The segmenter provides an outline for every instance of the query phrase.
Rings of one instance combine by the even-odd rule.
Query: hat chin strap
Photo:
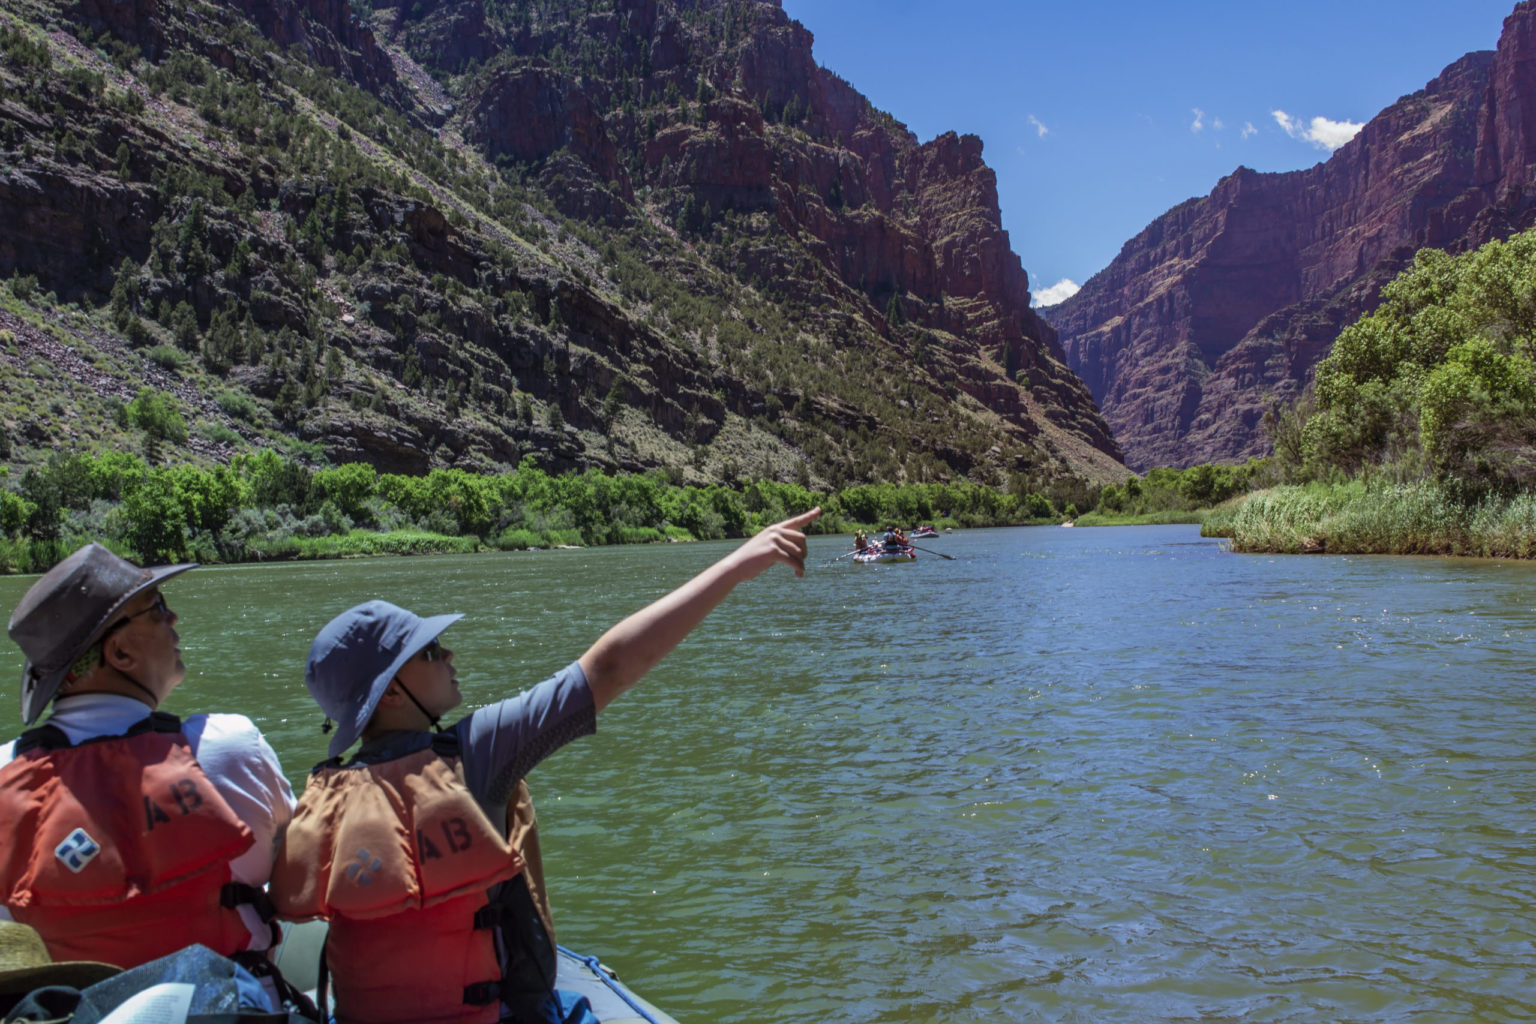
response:
[[[117,670],[118,674],[148,697],[152,709],[157,709],[161,699],[135,678],[120,670]]]
[[[418,701],[400,678],[396,676],[392,681],[409,698],[411,702],[423,715],[428,721],[433,732],[439,731],[440,717],[432,714]]]

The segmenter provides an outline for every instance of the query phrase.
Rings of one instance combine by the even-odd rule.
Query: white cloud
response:
[[[1310,137],[1318,146],[1325,146],[1331,150],[1336,149],[1348,142],[1364,127],[1363,123],[1344,121],[1335,121],[1319,116],[1312,119],[1310,133]]]
[[[1253,135],[1257,134],[1258,130],[1251,122],[1245,121],[1240,134],[1241,139],[1245,140]]]
[[[1335,150],[1350,140],[1364,127],[1363,123],[1347,121],[1336,121],[1320,116],[1314,116],[1307,125],[1278,108],[1271,113],[1277,124],[1291,137],[1308,142],[1320,149]]]
[[[1037,136],[1043,138],[1048,134],[1049,129],[1032,113],[1026,116],[1028,121],[1037,131]]]
[[[1220,132],[1224,127],[1223,121],[1218,117],[1213,118],[1212,125],[1213,129]]]
[[[1055,284],[1035,294],[1033,304],[1037,307],[1045,307],[1057,304],[1069,298],[1080,290],[1080,286],[1068,278],[1064,278]]]
[[[1193,108],[1194,120],[1190,127],[1192,133],[1200,133],[1204,127],[1204,112],[1198,108]]]

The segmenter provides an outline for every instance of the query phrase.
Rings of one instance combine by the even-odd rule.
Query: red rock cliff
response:
[[[1071,299],[1044,312],[1058,330],[1070,364],[1088,385],[1134,469],[1239,460],[1269,451],[1260,423],[1268,399],[1298,395],[1340,328],[1375,306],[1382,285],[1407,265],[1416,249],[1429,246],[1458,251],[1536,224],[1536,3],[1526,0],[1506,19],[1497,51],[1465,55],[1424,88],[1384,110],[1325,162],[1298,173],[1262,174],[1241,167],[1202,199],[1191,200],[1167,212],[1126,244],[1115,260]]]

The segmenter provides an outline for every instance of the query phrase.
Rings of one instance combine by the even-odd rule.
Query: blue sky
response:
[[[1514,0],[1235,0],[1158,3],[1004,0],[783,0],[783,9],[815,34],[814,57],[926,141],[949,129],[982,137],[986,162],[997,172],[1002,219],[1037,296],[1065,279],[1080,284],[1110,263],[1122,244],[1168,208],[1210,189],[1240,165],[1263,171],[1296,170],[1327,159],[1333,145],[1401,96],[1416,91],[1469,50],[1493,50]]]

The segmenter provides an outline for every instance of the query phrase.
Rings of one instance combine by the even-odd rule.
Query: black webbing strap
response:
[[[321,1021],[330,1019],[329,972],[326,951],[329,939],[329,930],[327,934],[321,946],[317,974],[317,994],[315,1002],[319,1009]]]
[[[264,924],[271,924],[276,915],[276,909],[265,890],[249,884],[231,881],[222,886],[220,892],[220,906],[227,909],[234,909],[241,905],[250,905]]]
[[[49,723],[23,732],[15,743],[14,752],[17,757],[33,749],[48,751],[68,748],[72,745],[63,730]]]
[[[498,981],[474,983],[464,988],[463,1002],[468,1005],[479,1006],[486,1005],[499,1001],[502,986]]]

